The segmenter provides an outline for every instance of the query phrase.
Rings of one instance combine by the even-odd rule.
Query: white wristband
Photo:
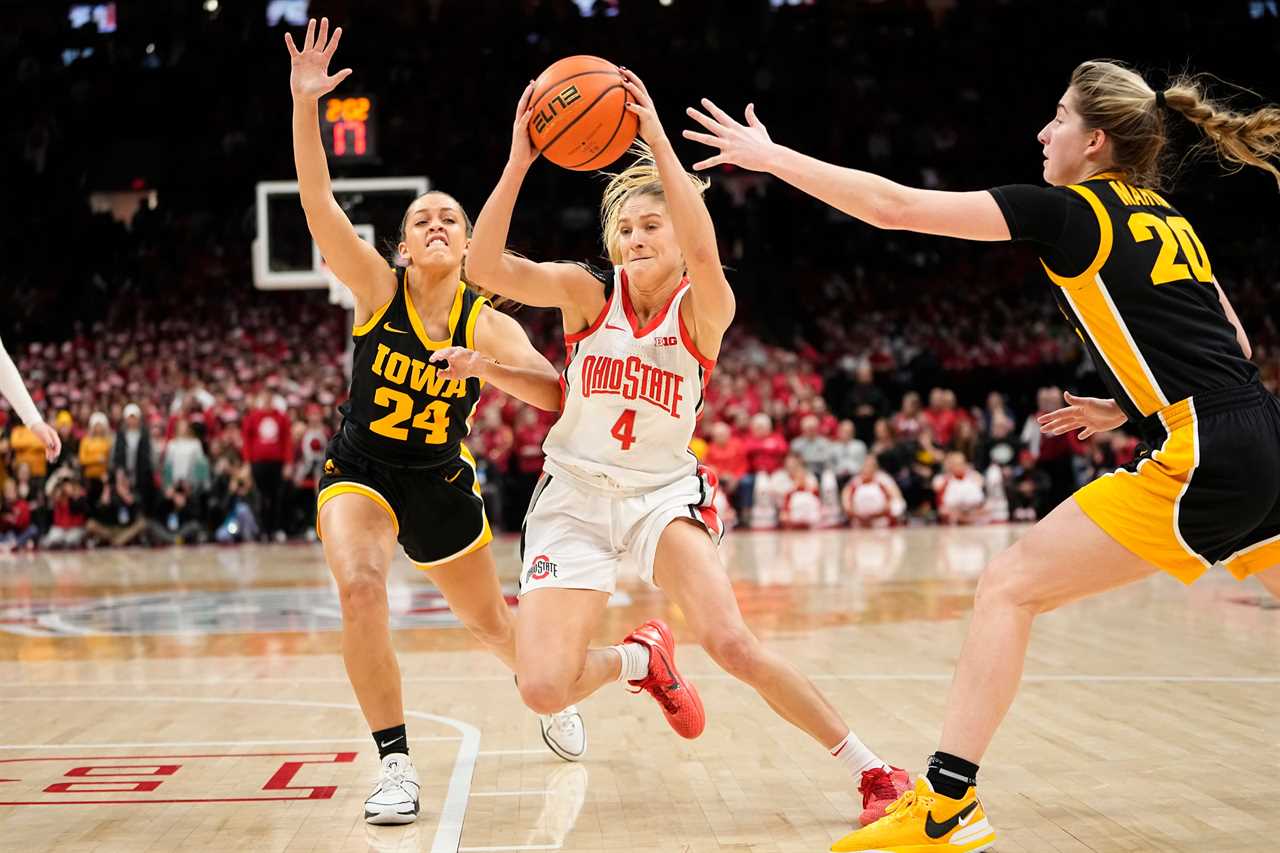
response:
[[[0,341],[0,395],[6,399],[26,425],[31,426],[44,421],[39,412],[24,384],[16,366]]]

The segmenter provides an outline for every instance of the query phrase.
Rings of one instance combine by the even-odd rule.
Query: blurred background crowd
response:
[[[968,189],[1039,180],[1041,128],[1080,59],[1119,56],[1161,77],[1184,62],[1280,100],[1280,13],[1270,0],[1188,4],[1153,14],[1129,2],[1046,4],[1008,0],[814,0],[504,0],[365,3],[175,0],[110,3],[110,32],[101,14],[73,28],[68,3],[15,3],[0,39],[0,70],[11,117],[0,133],[8,227],[1,230],[0,332],[46,418],[64,437],[62,457],[47,463],[36,440],[0,402],[0,549],[314,538],[314,483],[347,386],[342,363],[348,320],[322,293],[255,291],[250,266],[255,181],[290,177],[288,59],[281,38],[289,15],[326,14],[346,28],[337,65],[356,69],[348,86],[379,98],[379,160],[335,175],[426,175],[476,213],[501,169],[521,84],[559,56],[601,52],[644,77],[673,140],[684,125],[682,108],[705,94],[735,112],[750,98],[777,141],[927,188]],[[1055,309],[1031,249],[874,231],[766,178],[732,171],[715,172],[708,198],[740,309],[715,370],[694,451],[720,474],[724,512],[743,528],[1032,521],[1090,479],[1134,457],[1138,443],[1124,430],[1083,440],[1041,435],[1034,417],[1062,405],[1062,390],[1102,396],[1095,370]],[[1174,160],[1173,201],[1194,223],[1249,334],[1267,386],[1280,382],[1277,319],[1280,261],[1273,250],[1277,188],[1261,171],[1223,177],[1216,164]],[[471,433],[494,525],[516,531],[539,470],[550,416],[487,391]],[[539,164],[525,187],[512,228],[513,248],[537,259],[599,260],[598,181]],[[514,312],[553,364],[564,363],[556,312],[522,307]],[[91,203],[92,194],[134,192],[137,210]],[[677,140],[686,163],[698,152]]]

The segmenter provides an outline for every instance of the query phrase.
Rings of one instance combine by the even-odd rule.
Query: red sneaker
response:
[[[906,792],[913,789],[913,783],[909,773],[902,769],[894,767],[889,771],[878,768],[863,772],[859,790],[862,796],[863,806],[859,821],[862,826],[866,826],[885,816],[886,808]]]
[[[663,621],[655,619],[644,623],[624,638],[623,643],[634,642],[646,646],[650,652],[648,675],[640,680],[627,682],[636,688],[633,692],[647,691],[663,708],[668,723],[680,736],[690,739],[698,737],[705,727],[705,712],[696,688],[680,674],[675,665],[675,640],[669,628]]]

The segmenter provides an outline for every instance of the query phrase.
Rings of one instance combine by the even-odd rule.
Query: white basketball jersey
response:
[[[546,468],[552,475],[565,475],[609,490],[644,491],[660,488],[697,472],[697,459],[688,448],[704,403],[704,388],[715,363],[699,354],[680,317],[680,305],[691,289],[687,279],[681,282],[669,302],[643,329],[639,326],[629,298],[625,271],[615,266],[614,284],[605,308],[588,329],[566,336],[567,360],[561,379],[564,398],[562,414],[545,440]]]

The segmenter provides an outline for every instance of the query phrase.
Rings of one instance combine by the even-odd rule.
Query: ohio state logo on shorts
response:
[[[530,565],[530,569],[528,577],[530,581],[542,580],[550,576],[557,576],[557,565],[545,554],[533,558]]]

